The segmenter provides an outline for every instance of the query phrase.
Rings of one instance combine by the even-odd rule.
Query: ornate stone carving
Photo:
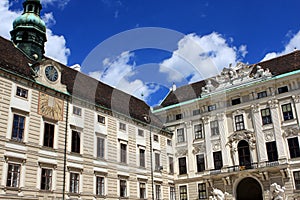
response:
[[[205,144],[206,143],[199,143],[201,144],[194,145],[192,153],[195,154],[202,153],[200,152],[205,152],[206,149]]]
[[[272,200],[283,200],[285,197],[285,187],[281,187],[279,184],[275,183],[274,183],[270,185],[270,189],[271,197]]]
[[[275,99],[268,101],[268,104],[270,108],[277,108],[278,106],[278,100],[276,99]]]
[[[208,198],[211,200],[225,200],[227,195],[229,194],[227,192],[223,193],[220,189],[214,188],[212,189],[214,190],[210,193],[213,195]]]
[[[296,126],[290,126],[288,127],[283,127],[283,137],[295,136],[299,135],[300,129]]]
[[[192,126],[192,121],[187,121],[189,122],[184,122],[184,123],[186,127],[187,128],[191,128]]]
[[[254,104],[250,106],[252,107],[251,108],[253,112],[259,112],[260,110],[259,109],[260,105],[258,104]]]
[[[202,94],[207,94],[215,90],[216,89],[211,82],[212,81],[208,79],[206,84],[203,88],[202,86]]]
[[[217,113],[216,118],[217,116],[217,120],[222,121],[225,119],[225,113]]]
[[[264,133],[265,139],[267,142],[274,141],[274,133],[270,131],[268,131]]]
[[[186,156],[188,153],[188,149],[186,148],[179,148],[181,149],[177,149],[177,151],[175,155],[177,157]]]
[[[265,79],[273,77],[272,76],[272,75],[268,68],[266,70],[262,69],[262,67],[258,65],[256,68],[257,68],[257,70],[255,74],[254,73],[254,78],[261,78]]]
[[[233,148],[233,143],[237,143],[242,140],[244,140],[248,142],[249,143],[249,147],[252,149],[254,149],[256,144],[256,142],[255,138],[254,133],[247,130],[243,131],[236,132],[234,133],[229,136],[227,145],[231,148]],[[233,149],[232,151],[234,151]]]
[[[243,111],[245,110],[240,110],[238,109],[236,110],[231,114],[236,115],[240,115],[246,112]]]
[[[212,149],[215,151],[220,151],[221,149],[221,144],[219,140],[215,141],[212,141]]]
[[[206,116],[202,117],[202,119],[205,124],[209,123],[210,116],[209,118],[209,116]]]
[[[292,97],[295,103],[300,103],[300,95],[293,95]]]

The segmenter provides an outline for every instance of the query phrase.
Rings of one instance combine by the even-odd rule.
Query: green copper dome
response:
[[[15,19],[13,23],[13,27],[14,29],[20,26],[32,26],[39,29],[40,30],[44,32],[46,31],[46,27],[45,23],[40,17],[33,13],[23,13],[23,14]]]

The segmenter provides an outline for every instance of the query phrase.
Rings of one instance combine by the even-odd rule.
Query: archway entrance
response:
[[[241,180],[237,187],[236,192],[236,199],[239,200],[263,200],[262,189],[259,183],[255,179],[251,178],[246,178],[242,180]]]
[[[241,140],[238,144],[238,148],[239,164],[241,166],[243,166],[247,168],[251,168],[251,162],[250,151],[248,142],[244,141],[246,140]]]

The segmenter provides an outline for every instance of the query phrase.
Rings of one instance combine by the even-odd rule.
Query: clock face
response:
[[[48,80],[52,81],[50,82],[55,82],[58,78],[58,72],[56,68],[54,66],[50,65],[51,66],[47,66],[45,69],[45,74]]]

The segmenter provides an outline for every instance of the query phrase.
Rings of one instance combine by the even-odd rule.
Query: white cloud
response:
[[[167,80],[170,82],[180,82],[187,78],[189,82],[195,82],[207,78],[216,74],[225,67],[227,67],[230,63],[235,64],[240,57],[244,57],[247,53],[246,47],[247,46],[243,45],[238,48],[230,46],[224,37],[220,34],[214,32],[208,35],[200,36],[193,34],[187,35],[178,42],[178,49],[174,51],[172,57],[163,61],[160,65],[160,72],[166,73],[168,76]]]
[[[104,71],[99,71],[89,72],[89,76],[90,76],[112,86],[132,95],[140,99],[147,101],[151,94],[155,93],[159,89],[159,85],[154,85],[152,84],[148,85],[139,79],[132,80],[128,80],[135,75],[135,67],[136,67],[135,63],[129,64],[134,57],[134,53],[128,52],[124,52],[115,58],[108,58],[104,59],[102,63],[104,67]]]
[[[63,9],[69,2],[71,0],[41,0],[41,3],[46,6],[49,5],[54,5],[58,6],[58,7]]]
[[[52,12],[48,13],[46,13],[42,16],[42,20],[45,22],[48,27],[55,25],[56,21],[54,17]]]
[[[64,37],[65,36],[60,36],[56,35],[49,29],[47,29],[47,40],[45,47],[46,56],[48,56],[63,63],[63,64],[67,64],[67,60],[69,55],[70,55],[70,51],[71,50],[66,47],[66,41]],[[14,20],[15,19],[22,14],[22,10],[16,11],[14,11],[10,9],[10,4],[9,0],[1,0],[0,3],[0,22],[1,26],[0,33],[1,36],[7,39],[10,39],[10,34],[9,32],[13,29],[12,24]],[[47,20],[46,21],[47,25],[53,23],[55,24],[55,20],[52,13],[47,13],[42,17]],[[59,0],[44,0],[45,3],[53,3]],[[62,1],[61,3],[65,2],[66,3],[68,1]],[[20,7],[21,9],[21,4]]]
[[[285,46],[284,50],[281,52],[271,52],[265,55],[265,57],[261,60],[263,61],[271,59],[279,56],[285,54],[292,52],[295,48],[298,49],[300,49],[300,31],[299,29],[298,33],[295,34],[291,36],[291,38],[287,44]]]

